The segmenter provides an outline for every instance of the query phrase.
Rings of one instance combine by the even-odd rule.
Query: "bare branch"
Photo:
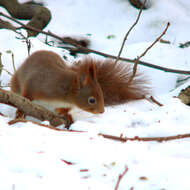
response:
[[[66,47],[65,49],[74,51],[80,53],[92,53],[106,57],[114,59],[117,59],[117,56],[112,55],[88,48],[87,48],[75,43],[75,42],[68,41],[67,39],[64,39],[55,34],[51,32],[46,32],[36,28],[29,26],[25,25],[21,22],[1,12],[0,11],[0,15],[5,17],[11,20],[20,25],[25,29],[26,29],[38,32],[46,35],[49,36],[53,37],[60,40],[61,41],[65,43],[68,43],[74,46],[75,48],[75,49],[72,47]],[[190,75],[190,71],[173,69],[168,68],[156,65],[143,61],[139,61],[139,63],[138,64],[156,69],[167,72],[176,73],[181,74]],[[119,60],[128,62],[133,63],[135,63],[135,59],[123,58],[125,57],[120,57]]]
[[[168,28],[170,25],[170,23],[168,22],[166,27],[160,36],[148,47],[147,48],[141,55],[136,58],[138,59],[135,59],[135,63],[133,69],[133,74],[130,80],[129,79],[129,83],[132,81],[135,76],[137,71],[137,67],[141,58],[146,55],[147,52],[159,41],[160,41],[160,40],[165,34],[168,29]]]
[[[144,56],[145,56],[148,51],[158,42],[159,42],[161,38],[165,35],[170,25],[170,22],[168,22],[166,27],[160,36],[146,49],[137,59],[138,60],[139,60]]]
[[[135,136],[134,138],[122,137],[121,135],[121,137],[110,135],[99,133],[99,135],[105,138],[113,140],[122,142],[133,141],[146,141],[144,142],[154,141],[161,142],[166,141],[177,140],[185,138],[190,138],[190,133],[185,134],[181,134],[172,136],[160,137],[141,137]]]
[[[21,118],[22,119],[15,119],[8,122],[9,125],[13,125],[17,123],[22,123],[20,122],[25,123],[30,122],[36,125],[38,125],[42,127],[44,127],[58,131],[67,132],[81,133],[85,133],[86,131],[73,130],[63,129],[57,128],[51,125],[42,124],[42,123],[35,121],[33,121]],[[0,115],[4,116],[5,117],[1,112]]]
[[[126,165],[124,172],[123,173],[119,175],[116,185],[115,190],[118,190],[119,189],[119,185],[122,179],[126,174],[128,171],[128,167]]]
[[[127,39],[127,38],[132,30],[137,24],[139,20],[144,6],[146,2],[146,0],[144,0],[144,2],[141,7],[138,15],[136,20],[132,26],[130,28],[126,34],[122,43],[122,45],[120,49],[119,53],[115,62],[116,65],[120,57],[124,47],[125,43]]]

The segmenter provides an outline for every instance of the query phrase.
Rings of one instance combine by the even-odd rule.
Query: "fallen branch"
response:
[[[25,114],[29,116],[31,116],[38,119],[42,121],[47,120],[49,121],[51,125],[56,126],[63,124],[64,124],[67,126],[71,125],[70,124],[70,122],[65,116],[56,114],[57,113],[52,112],[37,104],[35,104],[29,100],[23,97],[12,92],[1,89],[0,90],[0,103],[4,103],[5,104],[10,105],[17,108]]]
[[[44,127],[58,131],[66,132],[83,133],[87,131],[72,130],[64,129],[57,128],[51,125],[42,124],[42,123],[36,121],[26,120],[28,119],[24,119],[20,118],[22,119],[17,119],[11,120],[7,123],[10,125],[13,125],[19,123],[25,123],[30,122],[36,125],[38,125],[42,127]],[[1,112],[0,115],[5,117]]]
[[[126,174],[128,171],[128,167],[126,165],[124,172],[123,173],[119,175],[116,185],[115,190],[118,190],[119,186],[120,183],[122,179]]]
[[[36,28],[26,25],[25,25],[21,22],[1,12],[0,11],[0,16],[6,17],[7,18],[13,21],[21,26],[25,29],[27,30],[31,30],[40,33],[45,34],[45,35],[53,37],[63,42],[64,43],[68,43],[74,46],[76,48],[70,47],[63,47],[68,50],[72,50],[73,52],[84,53],[92,53],[103,56],[108,58],[117,59],[117,56],[116,56],[98,51],[84,47],[74,42],[72,42],[66,39],[62,38],[55,34],[51,32],[46,32]],[[138,64],[156,69],[167,72],[176,73],[181,74],[190,75],[190,71],[173,69],[168,68],[152,64],[147,62],[141,61],[140,60]],[[133,63],[135,63],[135,59],[132,59],[121,57],[120,56],[119,60],[128,62]]]
[[[98,135],[103,137],[107,139],[113,140],[121,142],[134,141],[143,141],[147,142],[154,141],[161,142],[166,141],[177,140],[186,138],[190,138],[190,133],[185,134],[181,134],[172,136],[160,137],[142,137],[136,136],[132,138],[127,137],[123,137],[122,134],[120,137],[116,136],[99,133]],[[10,120],[8,124],[12,125],[17,123],[20,122],[32,122],[34,124],[51,129],[59,131],[70,132],[78,132],[76,133],[87,132],[85,131],[80,131],[70,130],[60,129],[55,127],[51,125],[47,125],[39,123],[40,122],[25,120],[27,119],[16,119],[14,120]],[[5,102],[1,102],[2,97],[1,94],[2,94],[1,91],[2,91],[0,88],[0,102],[3,103]],[[5,116],[4,115],[0,113],[1,116]],[[10,103],[6,103],[6,104],[11,105]],[[61,116],[58,116],[58,121],[60,117]],[[24,99],[26,99],[28,101],[25,97]],[[35,103],[34,106],[36,106]],[[32,101],[31,103],[33,104]],[[47,111],[49,112],[48,109]],[[61,120],[62,122],[62,117]],[[14,106],[13,104],[12,106]],[[56,115],[55,117],[57,117]]]
[[[9,125],[13,125],[19,123],[25,123],[30,122],[36,125],[37,125],[51,129],[59,131],[67,131],[69,130],[61,129],[57,128],[50,125],[46,125],[39,122],[29,120],[21,118],[17,118],[19,119],[10,120],[8,123]]]
[[[185,134],[181,134],[172,136],[160,137],[141,137],[135,136],[134,138],[124,137],[121,136],[121,137],[110,135],[99,133],[99,136],[101,136],[107,139],[123,142],[132,141],[146,141],[146,142],[150,141],[154,141],[161,142],[166,141],[177,140],[186,138],[190,138],[190,133]]]
[[[163,106],[163,104],[159,102],[152,96],[150,98],[151,101],[161,107]],[[146,99],[148,100],[147,97]]]

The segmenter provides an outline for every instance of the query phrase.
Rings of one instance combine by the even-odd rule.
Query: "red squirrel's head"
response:
[[[74,99],[75,104],[80,108],[86,111],[96,114],[103,113],[104,111],[104,99],[102,90],[97,80],[96,73],[96,68],[94,64],[88,63],[89,64],[84,64],[79,66],[80,68],[78,71],[78,75],[76,80],[78,88],[76,95]]]

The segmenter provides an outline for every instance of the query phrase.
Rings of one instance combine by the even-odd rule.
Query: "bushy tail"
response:
[[[97,72],[97,79],[102,89],[104,97],[104,102],[106,106],[111,105],[115,105],[124,103],[133,100],[141,99],[145,98],[146,95],[150,94],[150,85],[144,74],[142,73],[137,72],[135,76],[132,80],[130,80],[133,75],[133,69],[132,65],[130,65],[124,62],[119,62],[115,64],[115,60],[109,59],[102,60],[98,60],[88,57],[87,57],[81,61],[78,62],[80,67],[81,66],[83,67],[87,64],[92,63],[90,64],[95,64]]]

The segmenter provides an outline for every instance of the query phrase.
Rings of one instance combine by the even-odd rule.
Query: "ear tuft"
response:
[[[97,79],[96,76],[96,67],[94,63],[91,63],[89,66],[89,75],[92,80],[96,80]]]
[[[79,67],[78,71],[80,78],[80,84],[83,86],[88,86],[93,82],[91,81],[95,81],[97,80],[96,77],[97,77],[96,74],[96,67],[95,63],[92,62],[95,61],[91,58],[88,57],[84,59],[80,62],[79,61],[78,67]]]

